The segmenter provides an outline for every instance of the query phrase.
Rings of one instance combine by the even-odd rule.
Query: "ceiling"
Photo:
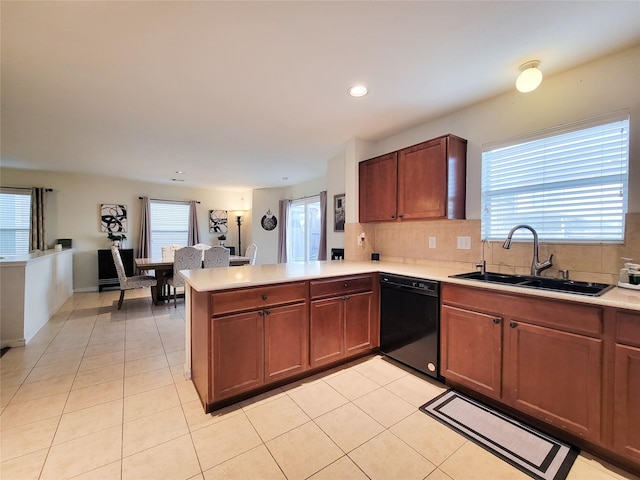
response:
[[[343,151],[346,140],[355,137],[375,141],[485,99],[513,90],[519,64],[537,58],[546,77],[640,43],[640,1],[445,1],[191,2],[17,2],[1,1],[1,164],[5,167],[114,175],[157,183],[171,183],[174,177],[184,181],[183,185],[232,190],[292,185],[325,175],[327,161]],[[360,81],[370,88],[367,97],[350,98],[346,89]]]

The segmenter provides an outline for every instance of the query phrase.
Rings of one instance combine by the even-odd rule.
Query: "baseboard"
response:
[[[22,347],[26,345],[25,338],[20,339],[0,340],[0,348],[11,347]]]

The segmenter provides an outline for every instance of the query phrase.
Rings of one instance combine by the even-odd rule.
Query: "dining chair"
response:
[[[175,252],[176,251],[184,247],[183,245],[175,244],[169,244],[169,245],[161,247],[162,255],[162,260],[165,261],[173,261]]]
[[[124,265],[118,248],[112,245],[111,250],[120,285],[120,297],[118,303],[118,310],[120,310],[124,299],[125,291],[130,289],[152,287],[156,286],[157,282],[156,278],[152,276],[142,275],[127,277]]]
[[[255,265],[257,252],[257,245],[254,243],[250,243],[246,250],[245,256],[250,258],[250,265]]]
[[[193,247],[201,251],[202,253],[202,263],[204,260],[204,254],[207,250],[211,249],[211,246],[206,244],[198,243],[199,244],[194,244]]]
[[[174,300],[174,308],[177,308],[177,287],[185,287],[184,279],[179,275],[179,271],[184,270],[197,269],[201,268],[202,262],[202,255],[201,251],[193,247],[184,247],[175,251],[174,257],[173,274],[164,281],[173,288]]]
[[[230,263],[230,250],[223,246],[214,246],[204,252],[204,268],[211,268],[228,267]]]

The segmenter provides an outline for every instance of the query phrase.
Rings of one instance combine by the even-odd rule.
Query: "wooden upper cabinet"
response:
[[[359,206],[360,222],[392,221],[396,219],[398,156],[396,151],[364,162],[359,163]]]
[[[447,135],[359,163],[359,188],[360,222],[364,223],[368,222],[437,219],[465,219],[466,185],[466,149],[467,141],[453,135]]]

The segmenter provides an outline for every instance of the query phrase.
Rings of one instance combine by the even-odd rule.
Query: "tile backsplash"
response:
[[[460,267],[461,271],[473,271],[484,255],[489,271],[507,273],[529,274],[532,257],[532,242],[516,243],[508,250],[502,248],[502,242],[481,242],[480,220],[433,220],[435,221],[395,222],[368,224],[354,223],[345,225],[345,260],[369,260],[371,252],[378,252],[382,260],[422,264],[445,265]],[[539,252],[540,262],[553,253],[553,266],[541,274],[548,277],[561,277],[560,270],[568,270],[570,279],[608,283],[617,283],[620,269],[623,263],[622,257],[633,258],[640,263],[640,213],[631,213],[626,216],[625,244],[596,244],[592,245],[540,243]],[[471,249],[465,250],[457,249],[457,240],[459,236],[471,237]],[[366,233],[362,247],[356,243],[360,233]],[[435,237],[436,248],[429,248],[429,237]]]

